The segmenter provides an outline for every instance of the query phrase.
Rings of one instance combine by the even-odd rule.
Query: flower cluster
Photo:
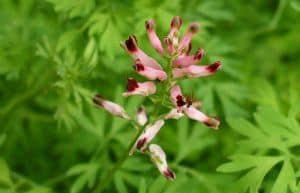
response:
[[[167,37],[163,39],[164,46],[156,33],[154,20],[150,20],[146,21],[145,25],[148,37],[152,46],[167,62],[161,65],[153,58],[146,54],[139,46],[135,36],[131,36],[125,41],[120,44],[132,58],[134,62],[133,66],[135,71],[150,81],[139,82],[133,78],[128,78],[127,89],[123,94],[124,97],[135,95],[148,96],[158,95],[158,98],[165,98],[166,95],[171,105],[167,106],[170,112],[160,114],[156,120],[149,122],[145,107],[139,108],[135,118],[131,118],[126,112],[122,106],[107,100],[99,95],[95,95],[93,101],[96,106],[103,108],[112,114],[128,120],[135,125],[139,125],[139,134],[135,140],[129,154],[133,154],[137,150],[141,152],[149,154],[152,160],[156,165],[160,172],[168,179],[174,179],[175,175],[168,166],[166,159],[166,155],[160,146],[154,144],[150,144],[153,139],[164,125],[166,119],[178,119],[184,116],[203,123],[212,128],[217,129],[220,123],[219,119],[214,117],[208,116],[199,110],[200,103],[194,101],[189,97],[182,94],[178,81],[184,78],[194,78],[212,75],[220,69],[221,65],[220,60],[208,65],[198,65],[199,61],[204,57],[204,50],[200,48],[194,54],[190,54],[191,50],[191,40],[199,30],[200,26],[198,23],[191,23],[181,39],[179,37],[179,31],[182,25],[182,19],[177,16],[172,19],[170,31]],[[163,88],[161,92],[157,92],[157,87]]]

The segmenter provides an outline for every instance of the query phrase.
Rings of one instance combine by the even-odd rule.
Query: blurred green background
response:
[[[209,63],[217,59],[223,62],[223,69],[214,76],[181,82],[184,92],[194,94],[196,98],[203,102],[202,112],[220,117],[222,121],[219,131],[215,132],[204,126],[184,118],[178,121],[168,121],[155,140],[166,150],[169,162],[177,175],[177,180],[168,183],[145,156],[138,154],[126,160],[122,168],[115,172],[111,182],[104,192],[135,193],[244,193],[279,193],[300,192],[300,126],[300,2],[296,0],[254,0],[250,1],[236,0],[155,0],[151,1],[141,0],[0,0],[0,193],[66,193],[92,192],[94,186],[124,152],[134,130],[128,123],[94,107],[91,102],[92,95],[98,92],[110,99],[124,105],[127,111],[133,114],[143,101],[142,97],[134,97],[124,100],[121,95],[124,90],[127,77],[135,75],[131,67],[132,59],[120,48],[119,43],[132,34],[136,35],[142,48],[155,58],[159,57],[150,46],[145,33],[144,22],[151,17],[156,20],[158,34],[162,37],[167,35],[172,17],[178,15],[184,19],[184,29],[191,21],[199,21],[202,26],[201,31],[193,41],[193,49],[200,47],[205,48],[206,56],[202,64]]]

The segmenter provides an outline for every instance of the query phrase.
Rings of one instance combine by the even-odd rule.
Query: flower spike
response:
[[[165,152],[163,151],[161,147],[155,144],[151,144],[149,147],[150,155],[152,160],[156,165],[160,172],[160,173],[166,177],[166,179],[170,180],[174,180],[176,178],[175,174],[169,167],[167,163],[166,156]]]
[[[124,92],[123,95],[124,96],[126,97],[134,95],[139,95],[146,96],[154,94],[156,91],[156,87],[154,83],[150,81],[145,82],[141,83],[137,82],[134,78],[128,78],[127,87],[127,92]]]
[[[141,134],[134,145],[134,146],[131,151],[130,154],[132,154],[136,148],[137,149],[143,151],[145,151],[147,146],[156,135],[164,124],[164,120],[158,120],[152,125],[148,125],[145,130],[144,133]]]
[[[116,116],[118,116],[125,119],[130,119],[130,118],[125,111],[123,107],[122,107],[118,104],[112,102],[104,99],[101,95],[98,94],[94,96],[93,101],[96,106],[99,107],[103,108],[110,113]]]
[[[153,48],[159,53],[163,55],[164,50],[163,49],[161,42],[157,35],[154,26],[155,28],[155,24],[154,20],[151,19],[151,20],[146,21],[145,24],[146,29],[148,37]]]

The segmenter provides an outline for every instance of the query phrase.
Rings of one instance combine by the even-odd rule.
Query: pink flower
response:
[[[204,76],[208,76],[213,74],[217,72],[221,67],[221,63],[222,62],[218,61],[210,65],[201,66],[195,65],[191,65],[187,67],[181,68],[174,68],[172,73],[174,78],[179,78],[187,76],[187,77],[192,78],[200,77]]]
[[[164,51],[160,40],[157,35],[154,27],[155,23],[153,19],[146,21],[145,25],[148,37],[152,46],[156,51],[162,55],[163,55]]]
[[[204,50],[202,49],[198,49],[195,55],[186,55],[184,54],[183,56],[179,56],[178,59],[177,59],[173,61],[173,65],[176,67],[186,67],[188,66],[197,64],[203,57],[204,55]]]
[[[165,36],[164,41],[166,48],[167,52],[172,55],[175,53],[175,48],[173,47],[173,43],[171,38],[170,37],[166,37]]]
[[[173,18],[171,22],[169,37],[172,39],[176,36],[178,36],[178,32],[181,27],[183,22],[182,23],[182,19],[178,16],[177,16],[173,17]]]
[[[162,70],[156,69],[148,66],[143,63],[142,62],[142,61],[138,59],[134,61],[136,62],[135,63],[134,68],[138,74],[139,74],[151,80],[155,80],[157,79],[161,81],[165,80],[167,78],[167,74]]]
[[[152,125],[148,125],[145,129],[145,130],[139,137],[134,145],[134,146],[131,151],[131,155],[135,149],[142,150],[140,151],[145,151],[145,150],[147,146],[156,135],[164,124],[164,121],[162,120],[158,120]]]
[[[198,121],[203,123],[209,127],[216,129],[217,129],[220,123],[220,121],[219,119],[214,117],[210,117],[206,115],[202,112],[196,109],[195,107],[191,106],[187,108],[184,108],[184,111],[185,115],[191,119]]]
[[[136,80],[132,78],[128,78],[127,87],[127,92],[123,93],[123,96],[128,97],[128,96],[137,95],[147,96],[155,93],[156,91],[156,87],[154,83],[150,81],[145,82],[141,83],[137,82]]]
[[[166,115],[165,116],[164,118],[167,119],[179,119],[184,116],[184,114],[180,112],[178,112],[178,111],[175,107],[174,109],[170,109],[172,110]]]
[[[130,118],[125,111],[123,107],[118,104],[112,102],[104,99],[101,95],[98,94],[94,96],[93,101],[96,106],[99,107],[103,108],[110,113],[116,116],[118,116],[125,119],[130,119]]]
[[[162,68],[158,62],[151,57],[144,53],[138,46],[137,41],[135,36],[129,36],[129,37],[125,42],[121,43],[121,46],[132,56],[134,60],[139,60],[146,66],[153,68],[153,69],[162,70]]]
[[[171,99],[173,103],[176,108],[177,112],[173,110],[165,117],[170,118],[175,118],[179,117],[180,119],[182,113],[184,114],[191,119],[201,122],[208,126],[212,128],[217,129],[220,123],[219,119],[205,115],[205,114],[197,109],[193,105],[193,101],[189,100],[186,99],[182,94],[180,87],[176,85],[171,88]]]
[[[186,104],[186,102],[184,96],[182,94],[180,87],[177,85],[176,85],[172,87],[170,93],[171,91],[171,99],[174,105],[175,106],[177,107],[177,111],[180,112],[182,112],[183,108]]]
[[[175,174],[169,167],[167,163],[166,156],[165,152],[163,151],[161,147],[155,144],[151,144],[149,147],[150,155],[152,160],[156,165],[161,174],[165,176],[168,180],[173,180],[176,178]]]
[[[185,50],[187,50],[190,44],[193,37],[199,30],[200,26],[199,24],[194,22],[190,24],[186,33],[183,37],[179,45],[178,49],[179,53]]]
[[[142,126],[143,126],[147,123],[148,119],[146,111],[144,107],[140,107],[138,110],[136,118],[138,124]]]

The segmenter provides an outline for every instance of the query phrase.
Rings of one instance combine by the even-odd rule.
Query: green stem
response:
[[[143,129],[139,128],[135,135],[130,142],[130,143],[127,148],[127,150],[124,154],[110,170],[101,178],[104,180],[97,184],[97,185],[92,192],[93,193],[101,193],[106,187],[112,179],[115,173],[123,164],[127,159],[129,156],[131,150],[136,141],[143,131]]]
[[[101,193],[111,181],[115,173],[118,169],[122,167],[123,164],[127,159],[128,158],[133,146],[138,138],[144,130],[145,129],[141,129],[135,121],[131,121],[131,124],[138,129],[138,130],[136,134],[132,139],[129,144],[127,148],[127,150],[124,154],[110,170],[106,173],[104,175],[101,179],[100,183],[97,184],[92,192],[93,193]],[[167,74],[167,78],[163,83],[164,92],[162,94],[162,103],[164,103],[165,99],[169,97],[169,91],[173,79],[172,74],[172,65],[173,57],[172,57],[170,58],[169,58],[167,66],[165,70],[166,70]],[[156,103],[156,108],[154,109],[158,112],[159,109],[161,104]],[[155,119],[159,118],[159,116],[155,115]]]

